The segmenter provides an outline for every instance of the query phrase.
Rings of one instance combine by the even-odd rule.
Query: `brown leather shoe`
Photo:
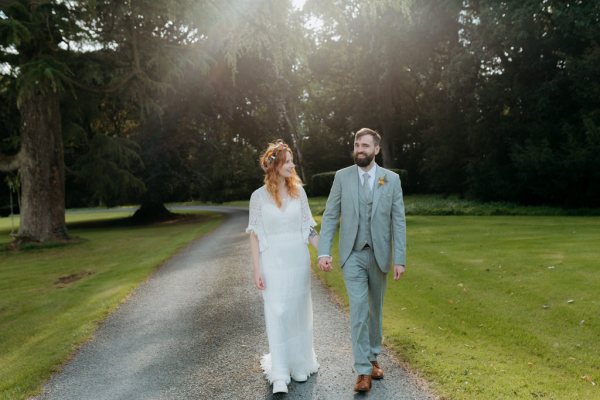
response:
[[[359,375],[356,382],[354,389],[355,391],[360,392],[368,392],[371,388],[372,385],[371,376],[367,375]]]
[[[384,372],[380,365],[379,365],[377,361],[371,361],[372,366],[373,366],[371,375],[372,379],[377,379],[375,380],[382,379],[384,376]]]

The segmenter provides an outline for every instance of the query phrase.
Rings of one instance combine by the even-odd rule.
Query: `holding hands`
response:
[[[326,272],[329,272],[332,268],[332,257],[330,256],[322,256],[318,258],[318,261],[319,267],[322,271]]]
[[[319,267],[322,271],[327,272],[331,271],[332,267],[332,256],[320,256],[318,259],[318,263]],[[404,275],[406,269],[404,265],[396,264],[394,267],[394,280],[398,280]]]

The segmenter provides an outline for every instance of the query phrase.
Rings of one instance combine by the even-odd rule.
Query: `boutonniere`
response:
[[[378,178],[378,184],[380,187],[384,185],[386,182],[385,176],[383,176]]]

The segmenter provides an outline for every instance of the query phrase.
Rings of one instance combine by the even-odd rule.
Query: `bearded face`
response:
[[[357,151],[356,148],[353,154],[354,163],[360,167],[365,167],[369,165],[375,157],[375,153],[373,152],[367,153],[366,151],[362,150]]]
[[[359,138],[355,139],[354,146],[353,155],[354,163],[360,167],[367,167],[373,161],[375,157],[379,152],[379,145],[374,144],[373,136],[369,135],[364,135]]]

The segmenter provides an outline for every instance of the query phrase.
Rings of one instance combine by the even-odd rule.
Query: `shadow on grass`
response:
[[[156,220],[146,219],[137,219],[132,216],[128,217],[111,219],[70,222],[66,225],[70,229],[101,229],[125,227],[142,227],[178,224],[195,223],[199,223],[207,221],[215,217],[210,214],[171,214],[169,218]]]
[[[162,226],[177,224],[194,224],[206,222],[215,217],[215,214],[172,214],[167,218],[156,220],[142,219],[131,217],[108,219],[102,219],[86,221],[80,221],[67,223],[68,230],[98,230],[120,228],[134,228],[139,227]],[[15,239],[11,242],[0,245],[0,252],[10,252],[37,251],[76,245],[87,242],[87,239],[77,236],[71,235],[69,240],[40,242]]]
[[[11,242],[0,245],[0,253],[6,253],[38,251],[76,245],[87,242],[87,239],[75,236],[72,236],[69,240],[59,241],[35,242],[37,241],[24,240],[16,239]]]

